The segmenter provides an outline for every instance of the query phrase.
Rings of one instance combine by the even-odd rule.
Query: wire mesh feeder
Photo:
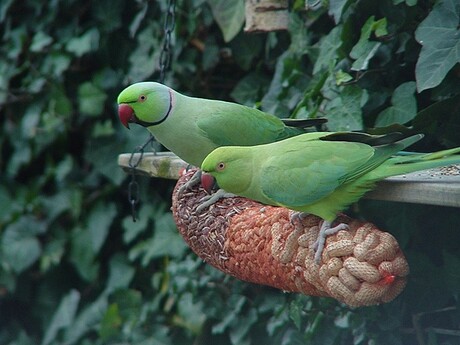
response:
[[[193,251],[207,263],[228,274],[245,281],[274,287],[285,291],[301,293],[308,295],[332,297],[350,306],[356,307],[373,305],[391,301],[404,289],[409,269],[407,262],[394,237],[390,234],[379,230],[371,223],[358,221],[341,214],[337,221],[347,223],[351,229],[328,237],[320,265],[314,262],[314,252],[312,248],[317,236],[321,219],[312,215],[305,218],[301,225],[294,226],[290,221],[290,211],[286,208],[263,205],[254,201],[239,197],[222,199],[200,214],[196,212],[200,199],[207,194],[199,185],[179,196],[177,189],[190,179],[195,170],[191,170],[180,178],[173,192],[172,209],[175,221],[182,236]]]

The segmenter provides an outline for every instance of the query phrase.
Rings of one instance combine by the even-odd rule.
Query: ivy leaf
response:
[[[131,54],[129,58],[130,65],[129,74],[131,80],[136,81],[144,80],[153,74],[158,64],[156,62],[160,59],[161,43],[157,37],[158,35],[158,29],[153,23],[148,26],[137,34],[137,39],[139,43],[136,48]],[[153,60],[155,63],[152,63]]]
[[[245,70],[249,70],[254,60],[259,56],[261,52],[264,48],[264,42],[259,35],[248,35],[243,33],[239,33],[229,44],[229,46],[232,52],[232,55],[238,65]]]
[[[375,17],[371,15],[364,25],[361,30],[361,35],[359,40],[355,46],[351,49],[350,56],[354,59],[356,59],[351,68],[353,70],[358,71],[367,69],[370,60],[376,53],[378,49],[381,45],[381,43],[376,41],[370,41],[369,38],[374,31],[377,37],[387,34],[386,25],[386,18],[383,18],[375,22]]]
[[[343,43],[341,38],[343,27],[340,25],[331,30],[328,35],[323,38],[319,43],[319,54],[314,66],[313,70],[313,74],[315,74],[319,71],[324,68],[328,68],[330,64],[334,63],[338,56],[338,51]]]
[[[104,342],[111,338],[116,336],[119,332],[120,327],[122,326],[123,321],[119,313],[119,309],[117,304],[111,304],[106,311],[100,323],[100,327],[98,331],[99,335]]]
[[[53,221],[61,214],[67,210],[71,209],[72,205],[71,199],[72,195],[69,190],[64,190],[50,197],[44,197],[41,199],[43,206],[44,210],[46,210],[47,218],[49,222]]]
[[[136,34],[143,20],[145,19],[148,7],[148,3],[142,3],[142,6],[138,13],[135,15],[129,27],[130,37],[134,37]]]
[[[238,34],[242,27],[245,19],[245,5],[243,0],[236,0],[232,1],[224,0],[207,0],[207,2],[211,8],[213,15],[223,34],[225,42],[229,42]]]
[[[353,77],[349,74],[340,69],[335,74],[335,79],[336,85],[341,85],[350,81],[353,80]]]
[[[373,27],[375,34],[376,37],[381,37],[387,35],[388,35],[387,26],[387,20],[386,18],[382,18],[374,23]]]
[[[50,75],[54,77],[61,78],[63,73],[69,66],[71,62],[71,58],[67,55],[53,51],[49,54],[47,54],[45,60],[41,66],[40,70],[42,74]]]
[[[78,315],[73,322],[71,327],[66,327],[64,335],[64,341],[61,343],[71,344],[75,344],[84,334],[90,330],[94,329],[98,323],[103,319],[104,313],[108,306],[107,298],[104,296],[100,296],[97,300],[88,306],[82,311]]]
[[[5,223],[6,223],[8,219],[12,216],[13,206],[13,200],[10,194],[6,188],[5,187],[5,186],[0,185],[0,205],[3,205],[0,209],[0,224]]]
[[[106,119],[108,120],[96,122],[94,125],[92,132],[92,136],[93,138],[104,137],[108,137],[112,136],[115,132],[115,130],[112,123],[110,119]]]
[[[133,222],[132,215],[127,216],[123,219],[122,223],[123,233],[123,239],[124,243],[128,244],[131,242],[143,232],[145,231],[149,222],[150,215],[154,213],[153,207],[148,204],[143,204],[140,208],[138,218],[136,222]]]
[[[142,258],[141,262],[143,266],[147,266],[153,259],[167,255],[171,257],[180,257],[187,248],[182,238],[178,233],[171,213],[164,213],[154,216],[155,222],[155,234],[149,239],[140,243],[129,252],[129,259],[134,260],[141,256]]]
[[[105,343],[115,343],[107,340],[118,336],[126,332],[126,328],[131,332],[133,331],[133,327],[138,324],[140,317],[142,313],[141,309],[144,304],[141,292],[136,290],[128,289],[119,289],[110,295],[111,303],[105,312],[103,317],[100,322],[98,333]],[[141,344],[153,344],[166,345],[166,343],[155,341],[144,340],[136,343]]]
[[[91,244],[92,238],[91,233],[86,229],[77,227],[73,230],[70,254],[70,260],[73,264],[82,278],[88,281],[91,281],[96,278],[99,270],[99,264],[95,260],[96,254],[93,249]]]
[[[340,96],[331,101],[327,107],[328,129],[332,131],[339,131],[344,130],[348,131],[355,130],[362,130],[363,126],[362,115],[361,109],[368,99],[368,95],[366,91],[356,86],[347,86],[340,94]]]
[[[422,46],[419,58],[416,65],[416,72],[417,88],[418,92],[435,87],[440,84],[452,67],[458,62],[460,62],[460,31],[459,27],[460,19],[460,5],[457,0],[446,0],[438,2],[428,16],[419,25],[415,33],[416,39]]]
[[[148,134],[146,132],[144,127],[140,126],[133,126],[128,135],[124,130],[115,141],[110,137],[88,138],[85,149],[84,156],[85,160],[91,163],[98,172],[103,175],[115,184],[118,185],[126,178],[126,174],[117,166],[117,158],[119,153],[124,152],[130,152],[136,147],[145,143]],[[159,147],[154,145],[154,150],[159,150]]]
[[[219,48],[214,39],[207,39],[205,42],[205,47],[203,53],[202,61],[203,69],[207,71],[212,69],[213,68],[219,63],[220,55]]]
[[[119,289],[111,294],[110,298],[112,302],[119,306],[119,313],[121,317],[124,321],[128,321],[134,324],[135,321],[139,319],[140,313],[140,308],[144,305],[143,294],[139,290],[129,289]]]
[[[23,145],[16,149],[12,155],[10,159],[9,163],[7,167],[7,175],[10,177],[14,177],[21,168],[25,165],[31,161],[32,153],[31,147],[27,145]]]
[[[242,315],[240,314],[238,318],[236,318],[235,323],[231,328],[229,334],[232,344],[248,344],[250,343],[247,339],[252,325],[257,322],[258,318],[257,313],[255,309],[251,308],[248,312]]]
[[[113,31],[118,28],[122,26],[122,15],[124,8],[124,4],[125,4],[123,0],[101,0],[94,3],[92,7],[94,12],[95,17],[98,21],[98,27],[107,32]]]
[[[15,272],[20,273],[36,262],[42,253],[42,249],[40,243],[36,237],[36,235],[43,233],[46,229],[44,224],[29,216],[25,216],[8,226],[5,230],[2,237],[1,248],[5,262],[8,263]]]
[[[439,101],[418,112],[412,123],[414,130],[439,137],[442,135],[441,143],[447,147],[454,147],[460,145],[460,139],[458,135],[460,127],[460,119],[458,115],[460,112],[460,95]]]
[[[289,306],[289,317],[294,323],[298,330],[299,329],[301,328],[302,320],[302,306],[298,304],[300,303],[297,301],[292,301]]]
[[[329,15],[333,16],[335,23],[339,23],[340,20],[343,12],[349,6],[350,0],[330,0],[329,3],[329,12],[328,10]]]
[[[416,5],[418,1],[416,0],[393,0],[393,4],[396,5],[401,4],[399,3],[404,3],[408,6],[411,7]]]
[[[78,90],[79,104],[79,110],[83,113],[92,116],[98,116],[102,113],[104,105],[107,95],[100,89],[91,82],[85,82],[79,86]]]
[[[59,330],[67,327],[72,324],[77,310],[78,304],[80,300],[80,293],[75,290],[71,290],[67,295],[63,297],[55,313],[52,318],[50,323],[47,329],[43,340],[42,345],[47,345],[51,343],[55,340]]]
[[[262,110],[280,117],[288,117],[291,113],[292,109],[296,107],[304,96],[304,91],[309,88],[310,79],[309,75],[302,70],[299,61],[291,51],[287,51],[279,57],[276,66],[275,73],[267,93],[266,93],[261,102]]]
[[[61,263],[62,258],[66,250],[66,242],[62,239],[56,239],[47,243],[44,247],[40,260],[40,271],[44,273],[57,266]]]
[[[382,43],[376,42],[366,41],[368,42],[364,43],[360,46],[361,50],[361,55],[356,55],[351,57],[358,59],[353,63],[351,69],[355,71],[365,70],[369,67],[368,66],[370,60],[376,53],[381,44]]]
[[[290,112],[288,108],[283,102],[279,100],[279,96],[283,91],[283,77],[285,66],[285,62],[289,57],[289,53],[285,51],[278,59],[276,63],[274,75],[270,84],[269,88],[267,92],[262,99],[261,104],[263,111],[276,115]]]
[[[9,7],[11,6],[14,1],[15,0],[5,0],[7,1],[2,1],[0,4],[0,23],[3,23],[4,20],[8,11]]]
[[[89,217],[87,228],[91,237],[91,242],[92,248],[94,253],[98,253],[108,234],[110,226],[117,212],[114,203],[109,203],[106,205],[100,201],[93,209]]]
[[[0,290],[6,291],[5,290],[13,291],[16,289],[17,283],[16,275],[12,272],[10,272],[4,269],[5,268],[0,268]]]
[[[103,137],[96,139],[88,140],[87,147],[84,154],[84,158],[89,162],[94,165],[95,170],[106,177],[115,184],[120,184],[126,176],[121,169],[116,169],[116,161],[117,153],[122,152],[126,152],[121,150],[120,146],[123,146],[121,142],[117,142],[111,145],[112,138]],[[137,146],[133,146],[126,150],[131,150]],[[141,130],[144,128],[136,128],[137,131]]]
[[[195,334],[200,334],[203,325],[206,320],[206,315],[203,311],[203,302],[198,300],[194,302],[194,297],[190,292],[183,294],[178,302],[178,313],[180,317],[181,323],[183,323],[184,328],[186,328]]]
[[[131,281],[134,275],[135,271],[133,267],[129,263],[125,256],[116,253],[109,263],[109,272],[110,272],[108,280],[107,280],[105,293],[110,293],[118,289],[127,287]]]
[[[46,47],[51,44],[53,40],[52,37],[41,31],[38,31],[34,36],[31,43],[30,50],[33,52],[38,52],[42,51]]]
[[[96,50],[99,46],[99,42],[100,36],[99,32],[96,28],[92,28],[82,35],[83,36],[73,38],[67,42],[66,47],[67,51],[75,54],[75,56],[80,57],[88,52]]]
[[[249,106],[253,106],[260,98],[260,94],[262,93],[262,89],[271,81],[263,75],[255,72],[249,74],[238,82],[238,83],[233,90],[230,95],[237,102]]]
[[[375,125],[378,127],[385,127],[397,123],[404,124],[413,119],[417,113],[417,107],[416,100],[414,95],[416,87],[415,82],[408,82],[400,85],[394,92],[391,100],[392,106],[382,111],[377,117]]]
[[[228,305],[232,305],[232,308],[220,322],[213,325],[212,328],[212,333],[217,334],[221,334],[230,326],[235,323],[238,318],[239,313],[240,314],[243,307],[246,302],[247,301],[245,297],[236,295],[232,295],[229,300]]]

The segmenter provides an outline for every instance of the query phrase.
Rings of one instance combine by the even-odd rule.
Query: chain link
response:
[[[168,7],[164,23],[164,39],[162,49],[160,55],[159,61],[160,69],[160,76],[159,80],[161,84],[164,82],[166,72],[170,66],[172,55],[171,43],[172,34],[174,30],[175,26],[175,16],[176,0],[169,0]]]
[[[175,26],[175,16],[176,0],[169,0],[164,25],[164,38],[159,60],[160,73],[159,82],[164,83],[166,72],[170,67],[172,56],[172,36]],[[136,179],[136,169],[140,164],[143,158],[146,146],[154,142],[154,138],[151,133],[148,140],[142,145],[136,147],[132,152],[129,161],[130,173],[131,179],[128,185],[128,200],[131,206],[131,210],[133,222],[136,222],[136,208],[140,198],[140,190],[139,185]],[[135,162],[134,159],[135,153],[140,153],[139,157]]]

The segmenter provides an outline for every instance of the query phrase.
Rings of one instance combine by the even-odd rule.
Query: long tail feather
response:
[[[376,169],[368,173],[366,177],[372,180],[377,180],[388,177],[397,175],[406,174],[412,172],[440,167],[455,164],[460,164],[460,147],[431,153],[410,155],[406,156],[396,156],[389,159]]]

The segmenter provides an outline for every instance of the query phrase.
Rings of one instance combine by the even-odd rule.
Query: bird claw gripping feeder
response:
[[[332,297],[350,306],[356,307],[374,305],[391,301],[404,289],[409,269],[407,262],[395,238],[390,234],[379,230],[373,224],[352,219],[341,214],[336,221],[348,224],[349,230],[339,232],[327,238],[324,250],[319,264],[314,261],[314,246],[322,220],[316,216],[310,215],[297,222],[291,222],[291,211],[285,208],[269,206],[241,197],[223,198],[201,212],[197,211],[200,201],[207,193],[197,185],[184,193],[179,193],[179,188],[192,177],[194,169],[181,176],[174,190],[172,200],[172,212],[179,231],[192,250],[207,263],[228,274],[245,281],[270,286],[289,292],[294,292],[314,296]]]

